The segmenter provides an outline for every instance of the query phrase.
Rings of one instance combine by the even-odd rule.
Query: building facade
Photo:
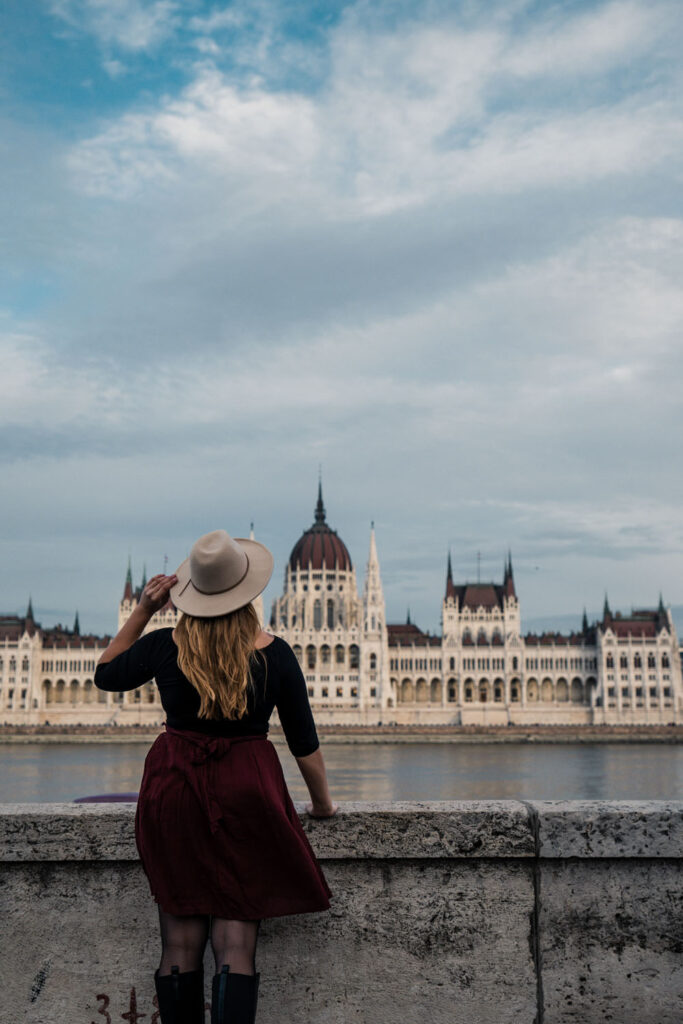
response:
[[[679,645],[671,613],[660,600],[658,608],[613,614],[606,599],[601,620],[589,624],[585,614],[580,632],[523,634],[511,556],[504,566],[502,582],[454,582],[450,556],[447,561],[445,590],[441,606],[441,635],[429,634],[412,623],[388,624],[373,525],[361,593],[348,547],[328,524],[320,487],[313,522],[294,545],[284,573],[283,592],[273,601],[269,629],[290,643],[301,665],[317,722],[339,724],[666,724],[683,722],[683,683]],[[30,601],[26,617],[0,616],[0,720],[9,723],[72,723],[161,725],[165,717],[153,681],[134,691],[115,694],[99,691],[93,683],[95,665],[110,638],[80,635],[77,618],[73,629],[43,629],[35,622]],[[145,579],[135,589],[129,564],[118,615],[119,629],[139,602]],[[152,619],[147,629],[176,625],[178,614],[170,603]],[[263,622],[261,599],[254,603]]]

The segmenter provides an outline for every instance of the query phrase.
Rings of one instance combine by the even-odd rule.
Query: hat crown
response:
[[[193,585],[200,593],[209,595],[223,593],[237,586],[246,575],[249,567],[249,559],[243,548],[224,530],[217,530],[203,536],[193,545],[190,555],[190,578]]]

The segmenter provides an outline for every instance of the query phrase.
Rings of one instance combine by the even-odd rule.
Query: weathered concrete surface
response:
[[[335,818],[325,821],[311,819],[304,812],[304,802],[295,802],[305,829],[320,858],[362,859],[367,858],[392,859],[454,857],[534,856],[534,843],[525,806],[517,801],[429,802],[345,802]],[[137,860],[134,833],[135,804],[36,804],[0,804],[0,860],[16,861],[119,860]]]
[[[596,1024],[608,1021],[642,1024],[672,1024],[683,1019],[682,922],[679,832],[683,804],[491,803],[343,804],[339,816],[325,822],[302,818],[334,894],[331,912],[266,920],[261,927],[257,960],[262,976],[258,1021],[264,1024],[413,1024],[424,1019],[437,1024]],[[134,805],[0,805],[0,960],[3,966],[2,1023],[67,1024],[126,1020],[134,1024],[159,1024],[153,1001],[153,971],[160,955],[156,909],[137,858],[133,836]],[[213,966],[208,949],[205,961],[207,997]]]
[[[589,1021],[678,1024],[683,1020],[683,914],[681,862],[654,860],[593,861],[588,871],[584,861],[542,862],[540,913],[545,1022],[556,1024],[584,1024]]]
[[[683,851],[683,814],[680,803],[660,801],[622,801],[615,803],[600,801],[539,801],[531,805],[537,813],[541,856],[548,858],[636,857],[679,858]]]

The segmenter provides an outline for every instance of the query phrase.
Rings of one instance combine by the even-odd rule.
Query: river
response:
[[[350,745],[327,740],[322,746],[333,800],[585,799],[681,799],[683,795],[683,745],[638,743],[524,744],[371,743]],[[0,803],[69,801],[82,796],[138,790],[148,744],[137,742],[73,744],[67,743],[0,744]],[[296,764],[284,744],[276,745],[293,800],[309,799]]]

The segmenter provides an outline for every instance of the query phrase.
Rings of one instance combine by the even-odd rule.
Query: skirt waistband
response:
[[[208,818],[212,832],[216,832],[223,814],[217,796],[218,762],[237,744],[247,741],[259,740],[264,741],[268,739],[267,734],[246,734],[234,736],[213,736],[189,730],[177,729],[166,724],[166,733],[173,737],[178,737],[185,741],[191,749],[182,753],[179,767],[203,808]],[[206,769],[196,773],[194,767],[206,765]]]

